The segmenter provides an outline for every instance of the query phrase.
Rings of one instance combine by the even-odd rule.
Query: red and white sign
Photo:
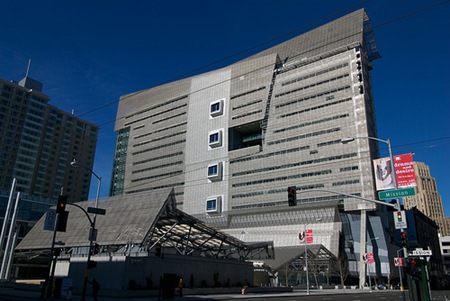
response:
[[[313,234],[312,229],[307,229],[306,232],[306,242],[308,245],[313,243]]]
[[[417,186],[416,181],[414,170],[412,155],[410,154],[404,154],[402,155],[394,156],[394,167],[396,175],[397,187],[399,188],[412,187]]]
[[[305,243],[305,239],[306,240],[306,244],[308,244],[308,245],[313,243],[313,234],[312,229],[307,229],[306,232],[304,231],[299,232],[299,239],[301,243]]]
[[[367,263],[370,264],[374,263],[374,254],[371,252],[367,254]]]
[[[416,186],[416,180],[414,171],[412,155],[410,154],[405,154],[403,155],[393,156],[396,183],[398,188],[403,188],[412,187]],[[396,188],[394,184],[393,177],[393,173],[391,163],[389,156],[384,158],[374,159],[373,162],[376,184],[377,191],[384,190],[392,189]]]
[[[399,258],[397,257],[395,258],[394,259],[394,266],[401,267],[403,266],[403,258]]]

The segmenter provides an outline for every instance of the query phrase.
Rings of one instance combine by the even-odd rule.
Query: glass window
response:
[[[217,181],[222,179],[222,162],[218,162],[210,165],[208,165],[208,179],[212,181]]]
[[[222,146],[222,132],[220,129],[219,131],[213,132],[209,134],[209,146],[213,148]]]
[[[212,176],[217,175],[218,171],[218,166],[216,165],[212,165],[214,166],[209,166],[208,169],[208,176]]]
[[[212,102],[210,105],[210,114],[213,118],[214,117],[218,116],[223,115],[223,109],[224,99],[220,99],[220,100]]]
[[[210,141],[208,142],[212,143],[215,143],[219,141],[219,133],[215,133],[210,135]]]
[[[206,200],[206,212],[210,214],[219,213],[220,213],[221,209],[221,202],[222,196],[213,196],[215,197],[211,197]]]
[[[217,199],[213,198],[215,199],[211,199],[207,200],[207,206],[206,210],[209,211],[216,211],[217,209]]]

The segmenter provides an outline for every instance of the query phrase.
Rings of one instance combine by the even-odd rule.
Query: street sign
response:
[[[411,187],[407,188],[396,189],[381,191],[378,193],[380,201],[381,200],[393,199],[397,198],[410,196],[414,196],[415,194],[415,189]]]
[[[403,265],[403,258],[394,258],[394,266],[398,267],[402,267]]]
[[[44,226],[44,230],[54,231],[55,227],[56,219],[56,210],[54,209],[49,209],[46,213],[45,221]]]
[[[397,211],[393,212],[395,229],[407,229],[407,224],[406,215],[404,210],[400,210],[402,211]]]
[[[424,250],[420,248],[416,248],[415,250],[411,250],[413,251],[407,255],[413,257],[420,257],[425,256],[423,257],[432,256],[432,251],[430,250]]]
[[[312,244],[313,242],[313,236],[312,229],[308,229],[305,231],[300,231],[299,234],[299,239],[301,243]]]
[[[367,253],[367,263],[370,264],[374,263],[374,255],[371,251],[370,253]]]
[[[92,207],[88,207],[87,210],[88,213],[92,213],[96,214],[105,215],[106,211],[105,209]]]

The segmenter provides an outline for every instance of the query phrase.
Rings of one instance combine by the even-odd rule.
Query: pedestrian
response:
[[[245,295],[247,294],[247,290],[249,286],[249,284],[246,278],[244,281],[244,282],[241,292],[244,296]]]
[[[99,282],[97,282],[95,278],[92,280],[93,281],[88,283],[92,284],[92,291],[93,289],[92,293],[93,299],[94,301],[98,301],[98,293],[100,289],[100,285]]]
[[[73,290],[72,286],[70,286],[67,291],[66,298],[67,301],[71,301],[72,299]]]
[[[183,297],[183,293],[182,291],[184,286],[184,282],[182,277],[180,277],[178,284],[178,292],[180,297]]]

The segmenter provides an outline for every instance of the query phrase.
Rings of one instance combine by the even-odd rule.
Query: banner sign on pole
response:
[[[313,243],[313,234],[312,229],[307,229],[306,232],[306,242],[308,245]]]
[[[375,174],[375,178],[376,186],[377,191],[382,190],[392,189],[396,187],[395,186],[393,179],[393,172],[390,158],[389,157],[385,158],[374,159],[373,162]]]
[[[299,234],[299,239],[301,243],[304,243],[305,239],[305,231],[300,231]]]
[[[416,181],[413,164],[412,155],[410,154],[404,154],[393,157],[396,180],[397,184],[397,188],[404,188],[417,186]],[[392,169],[391,161],[389,157],[374,159],[373,164],[375,173],[376,187],[377,191],[384,190],[392,189],[396,188],[393,179],[394,173]]]
[[[403,265],[403,258],[401,258],[395,257],[394,260],[394,266],[398,267],[402,267]]]
[[[402,155],[394,156],[394,167],[396,175],[397,187],[399,188],[412,187],[417,186],[413,163],[412,154],[404,154]]]

